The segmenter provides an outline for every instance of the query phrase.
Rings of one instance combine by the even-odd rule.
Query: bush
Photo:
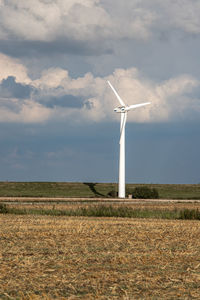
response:
[[[132,197],[136,199],[136,198],[145,199],[157,199],[159,198],[159,194],[157,190],[155,188],[151,188],[153,189],[143,186],[141,187],[137,187],[133,190]]]
[[[107,196],[112,197],[110,198],[114,198],[118,197],[118,192],[114,190],[110,190],[112,191],[108,192]]]
[[[9,211],[6,205],[4,204],[0,204],[0,213],[4,213],[2,214],[7,213],[9,212]]]
[[[190,220],[200,220],[200,211],[198,209],[194,210],[195,209],[191,210],[189,209],[185,209],[180,212],[180,215],[179,219]]]

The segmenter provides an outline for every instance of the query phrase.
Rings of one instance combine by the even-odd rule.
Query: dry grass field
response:
[[[200,299],[200,221],[162,220],[143,219],[109,218],[66,217],[0,214],[0,299],[7,299]]]
[[[0,203],[7,203],[7,207],[14,208],[46,210],[47,209],[64,210],[68,210],[70,209],[75,210],[82,207],[89,208],[93,206],[97,207],[102,205],[109,207],[111,204],[113,208],[124,207],[135,209],[161,210],[175,210],[192,209],[196,209],[200,210],[200,201],[186,202],[181,201],[177,202],[161,202],[149,200],[147,201],[141,200],[120,202],[120,201],[101,200],[95,201],[89,200],[88,202],[80,201],[68,201],[68,200],[60,202],[54,198],[52,202],[49,202],[49,198],[45,198],[47,199],[40,202],[28,199],[25,197],[21,203],[18,198],[17,201],[13,201],[10,197],[10,201],[6,200],[3,198],[0,199]]]

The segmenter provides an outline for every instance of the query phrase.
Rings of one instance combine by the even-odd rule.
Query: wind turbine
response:
[[[118,197],[121,198],[125,198],[125,128],[127,117],[127,112],[136,108],[150,104],[150,102],[132,105],[129,106],[125,104],[116,91],[109,81],[107,81],[112,90],[119,101],[120,105],[114,109],[115,112],[121,114],[120,133],[120,138],[119,145],[120,143],[119,162],[119,178]]]

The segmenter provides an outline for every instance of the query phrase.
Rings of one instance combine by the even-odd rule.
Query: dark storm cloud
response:
[[[13,76],[8,76],[8,78],[2,80],[0,87],[0,95],[2,99],[8,98],[9,99],[15,98],[19,99],[29,99],[32,94],[32,100],[46,107],[51,108],[59,107],[68,108],[81,108],[85,105],[89,109],[91,108],[88,101],[80,97],[74,96],[69,94],[54,96],[50,94],[47,96],[42,94],[42,90],[33,87],[29,85],[18,83],[16,82],[16,78]],[[8,107],[10,110],[18,112],[20,107],[14,103],[4,102],[4,107]]]
[[[75,181],[85,181],[116,182],[118,179],[118,150],[119,124],[111,123],[76,126],[67,121],[63,127],[63,123],[40,125],[32,125],[28,124],[25,128],[22,124],[16,124],[14,127],[10,124],[2,124],[0,128],[0,136],[2,145],[0,149],[0,165],[1,163],[0,176],[0,180],[18,180]],[[200,129],[199,123],[172,123],[168,124],[127,124],[127,182],[166,183],[196,183],[200,182],[200,176],[199,171],[200,167],[199,152],[200,143],[199,139]],[[19,170],[16,165],[24,167]]]
[[[30,94],[33,89],[34,88],[29,85],[18,83],[17,84],[15,77],[11,76],[10,75],[7,79],[3,79],[0,85],[0,96],[4,98],[15,98],[22,99],[29,98],[30,96]]]
[[[84,100],[79,97],[78,97],[71,95],[65,95],[61,96],[56,96],[58,97],[53,96],[41,97],[38,101],[38,98],[36,101],[45,106],[51,108],[57,107],[70,108],[82,108],[84,104]]]
[[[43,55],[48,56],[56,54],[71,54],[85,56],[97,56],[105,54],[112,54],[113,50],[108,46],[99,42],[93,43],[86,41],[67,40],[67,39],[63,40],[45,41],[37,41],[15,40],[0,40],[0,52],[15,57],[26,57],[35,56],[39,55],[39,56]]]

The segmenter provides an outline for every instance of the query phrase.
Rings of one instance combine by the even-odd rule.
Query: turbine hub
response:
[[[114,110],[114,112],[121,113],[127,112],[126,111],[126,107],[124,106],[120,107],[122,106],[118,107],[117,106]]]

